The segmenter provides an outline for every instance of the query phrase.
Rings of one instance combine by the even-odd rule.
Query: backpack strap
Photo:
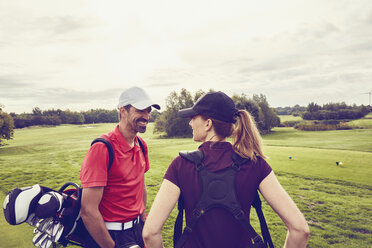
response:
[[[178,204],[178,213],[175,224],[174,229],[173,241],[174,247],[183,247],[183,246],[192,230],[191,228],[187,226],[186,225],[185,230],[182,234],[183,221],[184,203],[182,196],[182,195],[179,197]],[[179,152],[179,155],[184,159],[196,165],[197,170],[201,170],[203,168],[203,164],[202,162],[204,158],[204,154],[200,150],[197,150],[193,151],[183,151]]]
[[[177,215],[174,227],[173,242],[175,248],[176,246],[176,245],[180,239],[180,238],[182,234],[183,220],[184,202],[181,194],[178,201],[178,215]]]
[[[261,231],[262,237],[263,235],[264,242],[268,247],[273,248],[275,248],[274,247],[266,221],[262,210],[262,204],[258,191],[256,191],[255,197],[253,201],[252,205],[255,209],[260,223]]]
[[[201,168],[203,165],[202,160],[203,162],[204,156],[203,152],[199,150],[194,150],[196,151],[183,151],[179,152],[179,155],[184,159],[196,165],[197,167],[197,169],[201,169]]]
[[[260,223],[261,233],[263,237],[265,245],[271,247],[269,248],[274,248],[270,234],[268,228],[262,209],[262,204],[258,191],[258,189],[255,194],[255,197],[252,203],[252,205],[255,209]],[[239,166],[247,162],[248,162],[249,158],[243,158],[236,153],[234,152],[232,156],[234,163],[235,164]],[[255,232],[254,230],[248,222],[249,227],[248,225],[247,227],[247,223],[242,223],[241,221],[242,224],[245,228],[247,230],[252,228],[254,233]],[[259,242],[258,238],[262,240],[260,236],[256,234],[256,240]],[[252,239],[255,240],[255,238]]]

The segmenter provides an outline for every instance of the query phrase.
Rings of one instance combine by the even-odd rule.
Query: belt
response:
[[[109,230],[116,230],[114,231],[126,230],[132,228],[135,224],[139,223],[139,216],[134,219],[128,222],[123,223],[117,222],[105,222],[106,228]]]

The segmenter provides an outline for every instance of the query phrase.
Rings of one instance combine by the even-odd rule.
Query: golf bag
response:
[[[84,237],[87,232],[80,218],[80,211],[81,189],[76,183],[68,182],[57,191],[37,184],[29,187],[12,189],[5,198],[3,206],[4,214],[5,218],[10,225],[18,225],[23,223],[27,223],[35,228],[34,231],[35,236],[32,241],[35,246],[44,248],[55,247],[59,243],[65,247],[69,243],[80,245],[78,236]]]
[[[34,232],[35,235],[32,241],[35,246],[42,248],[57,247],[57,245],[61,245],[65,247],[71,244],[79,246],[84,246],[85,240],[87,240],[90,234],[86,229],[80,216],[82,188],[77,184],[72,182],[67,182],[58,190],[54,190],[37,184],[29,187],[19,188],[15,188],[8,193],[4,200],[3,208],[6,221],[12,225],[17,225],[25,223],[35,227]],[[109,141],[103,138],[97,138],[91,144],[91,146],[97,142],[101,142],[105,144],[108,150],[109,157],[108,172],[114,160],[114,151]],[[144,146],[139,138],[137,138],[139,144],[144,155],[145,151]]]

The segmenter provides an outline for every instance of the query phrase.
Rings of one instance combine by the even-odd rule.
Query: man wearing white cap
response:
[[[118,107],[119,113],[119,123],[114,130],[100,136],[111,143],[114,153],[114,159],[112,165],[108,171],[109,153],[105,144],[98,142],[91,146],[85,157],[81,168],[80,177],[83,187],[81,207],[81,215],[85,225],[91,236],[84,247],[144,247],[142,236],[142,230],[145,213],[147,194],[144,179],[144,173],[149,169],[148,148],[142,138],[138,137],[137,133],[144,133],[149,120],[152,107],[160,109],[159,105],[153,102],[143,89],[135,86],[126,90],[120,95]]]

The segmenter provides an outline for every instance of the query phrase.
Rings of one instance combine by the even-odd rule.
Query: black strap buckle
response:
[[[184,231],[186,231],[190,233],[192,232],[192,228],[191,228],[188,226],[187,225],[184,229]]]
[[[263,242],[261,237],[258,235],[256,236],[252,239],[255,244],[258,243],[262,243]]]
[[[234,217],[238,220],[241,219],[245,218],[244,217],[244,211],[240,209],[235,209],[233,212]]]
[[[240,166],[235,163],[233,163],[232,167],[231,165],[232,169],[233,169],[238,172],[238,170],[239,172],[241,168],[240,167]]]
[[[192,211],[192,215],[196,217],[197,218],[199,218],[204,212],[204,210],[200,210],[196,208]]]
[[[194,166],[196,166],[196,170],[198,171],[202,170],[204,166],[203,163],[199,163]]]

